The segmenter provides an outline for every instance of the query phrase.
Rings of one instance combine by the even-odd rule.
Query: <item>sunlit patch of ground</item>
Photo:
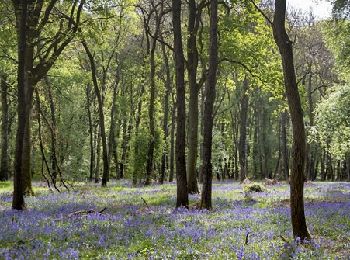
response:
[[[266,186],[264,192],[246,194],[239,183],[214,183],[213,188],[213,203],[214,207],[213,211],[197,210],[199,195],[190,195],[191,210],[181,209],[174,211],[176,188],[174,184],[158,185],[134,188],[126,181],[110,184],[108,188],[102,188],[94,184],[77,184],[72,192],[52,193],[40,185],[34,185],[38,196],[26,198],[28,210],[21,212],[10,210],[12,188],[10,183],[0,183],[0,258],[16,259],[142,259],[321,259],[350,258],[350,183],[317,183],[307,184],[305,188],[305,204],[306,216],[310,232],[314,239],[307,244],[299,245],[298,241],[293,241],[289,216],[289,187],[285,184]]]

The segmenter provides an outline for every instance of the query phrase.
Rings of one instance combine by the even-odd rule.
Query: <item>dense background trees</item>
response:
[[[303,180],[350,180],[349,108],[349,76],[348,21],[340,19],[347,15],[347,1],[336,1],[335,10],[337,20],[319,21],[310,13],[304,14],[293,11],[286,15],[282,1],[276,2],[276,6],[252,1],[215,1],[195,0],[149,1],[127,0],[99,1],[13,1],[0,2],[1,163],[0,168],[0,181],[14,177],[15,188],[13,208],[24,209],[23,194],[32,195],[31,179],[45,181],[49,187],[58,191],[69,189],[74,181],[88,181],[101,182],[104,187],[112,179],[130,179],[135,186],[177,180],[177,206],[189,207],[188,193],[200,193],[198,182],[203,182],[201,207],[211,209],[211,180],[277,179],[291,182],[293,202],[302,221],[298,218],[293,222],[304,223],[300,230],[295,230],[295,236],[308,237],[303,214]]]

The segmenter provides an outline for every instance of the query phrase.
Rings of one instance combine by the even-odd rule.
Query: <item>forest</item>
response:
[[[0,4],[0,224],[0,259],[350,259],[350,0],[329,0],[332,10],[328,17],[317,17],[310,8],[308,12],[291,6],[292,0],[2,0]]]

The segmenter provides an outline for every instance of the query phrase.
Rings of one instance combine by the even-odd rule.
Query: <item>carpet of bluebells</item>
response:
[[[0,259],[350,259],[350,183],[308,183],[305,187],[305,207],[308,226],[313,239],[303,244],[297,239],[292,239],[289,202],[289,187],[285,184],[266,186],[263,192],[251,193],[244,192],[241,184],[229,182],[213,184],[213,203],[214,207],[213,211],[198,210],[199,195],[190,195],[190,209],[174,209],[176,189],[175,184],[158,185],[134,188],[127,182],[110,183],[108,189],[92,184],[76,184],[74,189],[69,192],[55,193],[49,191],[39,183],[35,185],[36,196],[26,198],[27,210],[20,212],[11,210],[11,183],[0,183]]]

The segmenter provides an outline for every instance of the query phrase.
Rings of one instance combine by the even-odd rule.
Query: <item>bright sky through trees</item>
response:
[[[308,12],[308,11],[312,10],[316,17],[320,19],[330,17],[332,8],[330,2],[326,0],[288,0],[287,2],[288,6],[293,8],[296,9],[300,9],[304,12]]]

